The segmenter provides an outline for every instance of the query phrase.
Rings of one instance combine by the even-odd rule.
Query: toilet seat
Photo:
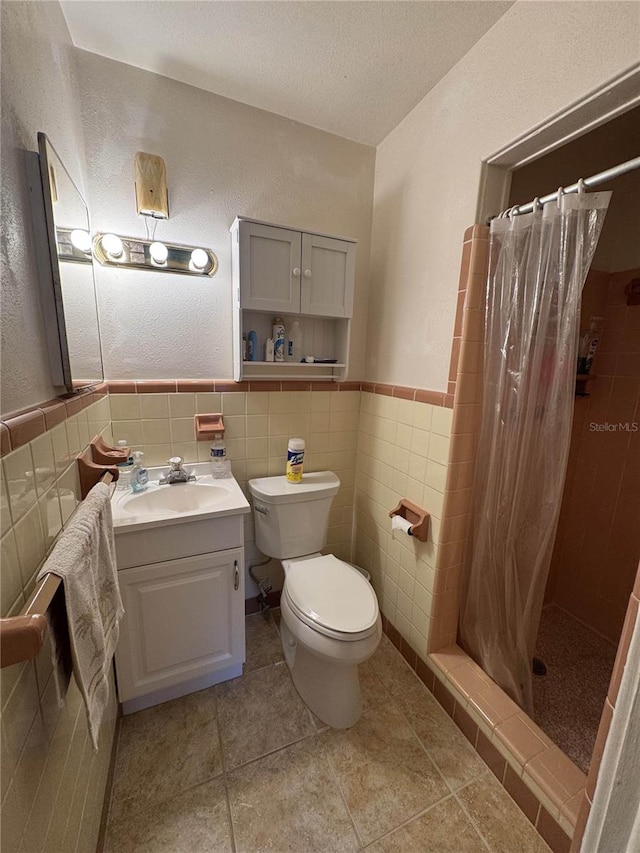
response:
[[[300,620],[313,629],[326,636],[345,641],[354,641],[366,638],[376,631],[379,614],[378,603],[373,589],[363,575],[350,565],[332,555],[320,555],[285,562],[286,575],[283,593],[291,609]]]

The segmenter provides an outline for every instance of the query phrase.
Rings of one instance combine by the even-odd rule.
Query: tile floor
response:
[[[347,731],[330,730],[308,711],[295,691],[280,651],[276,610],[266,618],[259,614],[247,618],[247,660],[243,677],[121,719],[105,849],[109,853],[259,853],[339,853],[366,849],[372,853],[417,853],[421,851],[543,853],[548,847],[385,636],[375,656],[361,667],[364,711],[359,723]]]
[[[617,647],[576,620],[561,608],[552,605],[543,609],[536,645],[536,655],[544,661],[547,667],[547,674],[541,677],[533,676],[534,705],[534,720],[583,772],[588,773],[601,715],[608,689],[616,654]]]

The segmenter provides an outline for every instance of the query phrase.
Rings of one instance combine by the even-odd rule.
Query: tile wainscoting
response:
[[[93,752],[80,693],[72,680],[62,708],[58,707],[51,665],[51,652],[48,640],[36,659],[4,668],[1,681],[2,723],[2,769],[1,846],[3,850],[28,851],[92,850],[96,846],[116,724],[117,708],[113,678],[111,684],[111,703],[101,734],[98,753]],[[1,617],[19,614],[34,589],[36,574],[81,500],[76,457],[97,432],[111,441],[109,397],[93,392],[71,401],[52,401],[30,415],[7,418],[5,451],[0,468],[1,570]],[[12,439],[15,449],[6,446]]]

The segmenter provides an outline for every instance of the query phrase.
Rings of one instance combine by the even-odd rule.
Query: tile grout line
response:
[[[347,812],[361,850],[365,848],[364,842],[357,827],[355,820],[349,807],[346,795],[340,783],[340,779],[334,766],[330,756],[322,744],[324,755],[332,775],[333,775],[338,792]]]

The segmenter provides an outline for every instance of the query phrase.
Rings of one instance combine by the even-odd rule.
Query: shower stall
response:
[[[640,196],[640,157],[619,178],[609,173],[604,188],[613,190],[612,210],[607,214],[610,192],[587,193],[583,182],[572,197],[562,193],[542,207],[537,200],[492,222],[490,242],[490,264],[486,300],[483,412],[472,495],[471,527],[462,579],[459,643],[584,772],[588,771],[626,609],[640,558],[640,299],[640,268],[637,200]],[[572,144],[513,174],[511,200],[521,201],[569,176],[568,163],[580,168],[579,151]],[[610,148],[617,121],[623,143],[640,150],[637,138],[623,130],[640,126],[637,109],[577,142],[586,151]],[[589,376],[576,377],[578,337],[588,329],[591,317],[601,317],[602,334]]]

